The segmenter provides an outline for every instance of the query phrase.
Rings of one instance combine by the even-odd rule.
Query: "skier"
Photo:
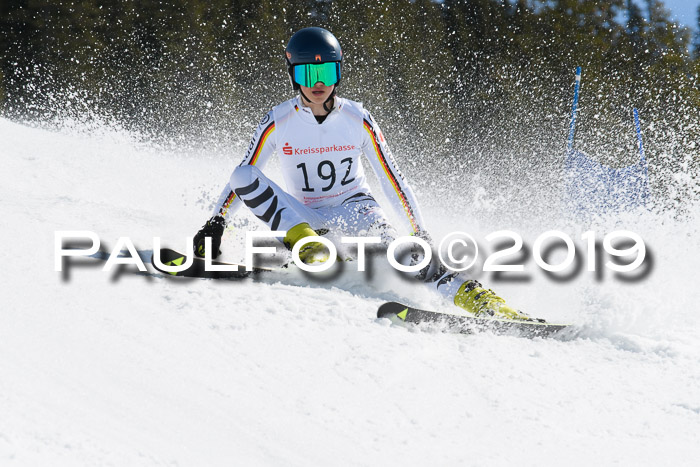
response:
[[[293,88],[299,95],[275,107],[263,117],[254,134],[243,161],[233,172],[216,205],[214,214],[194,237],[195,255],[204,257],[204,237],[212,237],[212,257],[217,258],[227,220],[243,205],[271,229],[288,231],[283,243],[290,249],[303,238],[314,237],[329,231],[351,236],[379,236],[386,246],[397,237],[396,231],[388,222],[383,210],[374,198],[366,181],[360,156],[364,153],[393,209],[401,216],[413,235],[430,242],[415,196],[392,158],[385,138],[374,119],[362,104],[336,96],[342,75],[343,55],[339,42],[330,31],[315,26],[297,31],[287,43],[285,60]],[[474,280],[464,280],[444,267],[433,265],[431,273],[424,269],[418,277],[463,309],[475,315],[522,320],[531,320],[528,316],[506,305],[504,300]],[[328,251],[322,243],[310,241],[298,253],[303,263],[323,262],[328,259]],[[279,156],[286,187],[284,191],[261,171],[275,151]]]

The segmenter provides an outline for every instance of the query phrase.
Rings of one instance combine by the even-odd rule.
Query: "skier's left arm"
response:
[[[362,149],[379,180],[383,191],[390,203],[393,209],[410,229],[411,234],[429,238],[419,210],[417,199],[403,176],[391,154],[389,147],[379,127],[369,113],[366,109],[364,113]]]

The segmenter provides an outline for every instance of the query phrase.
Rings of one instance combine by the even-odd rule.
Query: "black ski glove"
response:
[[[431,237],[427,231],[423,230],[419,230],[415,232],[412,235],[426,241],[432,248],[433,246],[433,242]]]
[[[433,251],[431,262],[422,269],[416,273],[415,278],[424,282],[431,283],[437,282],[437,287],[450,282],[459,274],[456,272],[451,272],[440,260],[435,250],[435,246],[429,234],[425,231],[419,230],[413,234],[413,235],[426,241],[430,246]],[[411,261],[411,265],[417,264],[425,257],[421,247],[415,246],[412,252]]]
[[[221,216],[217,215],[208,220],[195,236],[193,240],[194,252],[195,256],[200,257],[204,257],[205,253],[205,237],[212,237],[212,258],[217,258],[221,253],[220,249],[221,241],[225,228],[225,219]]]
[[[417,264],[424,259],[424,251],[420,246],[414,245],[411,250],[411,260],[410,265],[412,266]],[[415,277],[420,280],[426,280],[430,271],[431,267],[435,262],[434,257],[431,262],[417,273]],[[432,239],[426,230],[420,230],[413,233],[412,235],[426,241],[430,245],[431,249],[434,247]]]

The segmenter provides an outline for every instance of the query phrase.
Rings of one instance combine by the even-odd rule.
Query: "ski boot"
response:
[[[459,307],[475,316],[514,320],[543,322],[544,320],[534,319],[523,313],[507,305],[504,299],[498,296],[491,290],[484,289],[478,281],[472,280],[468,280],[461,285],[455,296],[454,303]]]
[[[319,242],[308,242],[299,250],[299,257],[303,263],[307,264],[320,263],[326,262],[329,258],[329,251],[325,245]],[[287,248],[291,250],[297,242],[304,238],[309,237],[320,236],[311,228],[308,223],[301,223],[289,229],[284,239],[284,243]]]

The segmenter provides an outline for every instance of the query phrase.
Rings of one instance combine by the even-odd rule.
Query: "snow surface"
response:
[[[556,283],[537,273],[531,282],[493,285],[508,301],[553,321],[569,321],[578,325],[575,335],[560,339],[528,339],[487,334],[468,336],[397,327],[374,317],[382,300],[397,298],[423,305],[437,302],[427,292],[381,271],[368,281],[350,273],[322,283],[289,273],[254,281],[171,280],[133,274],[109,274],[90,264],[70,267],[68,275],[54,271],[54,231],[93,230],[110,249],[122,235],[130,237],[139,249],[151,249],[153,235],[179,250],[209,215],[210,204],[238,158],[205,158],[146,144],[124,132],[105,129],[53,132],[0,120],[2,243],[5,247],[0,318],[0,466],[73,465],[696,465],[700,455],[700,326],[697,279],[699,259],[697,222],[651,213],[624,226],[641,234],[653,252],[654,266],[648,280],[625,284],[607,276],[597,283],[586,272],[569,282]],[[443,232],[453,230],[455,220],[424,209],[428,222]],[[237,254],[234,231],[223,245],[230,256]],[[551,229],[532,218],[532,232]],[[512,226],[486,225],[479,234]]]

